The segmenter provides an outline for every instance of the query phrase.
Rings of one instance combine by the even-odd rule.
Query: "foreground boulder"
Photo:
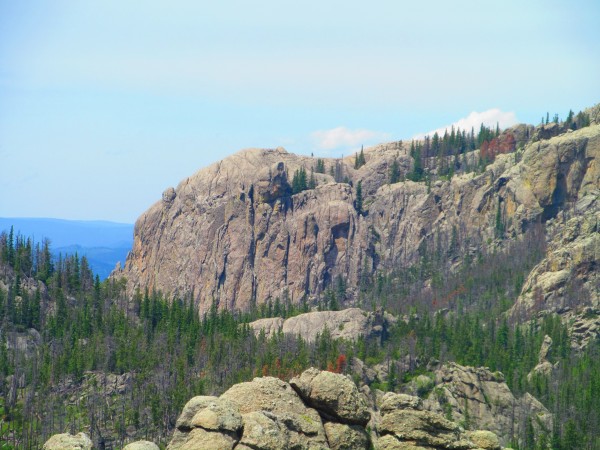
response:
[[[76,435],[72,435],[68,433],[53,435],[44,445],[42,449],[45,450],[92,450],[92,442],[88,435],[82,432],[81,432]]]
[[[219,397],[196,396],[186,404],[176,424],[176,429],[167,449],[172,450],[212,449],[320,450],[325,449],[345,450],[374,448],[383,450],[400,449],[474,449],[497,450],[501,448],[495,433],[480,431],[467,433],[455,423],[438,414],[423,410],[423,403],[419,398],[402,394],[386,393],[382,400],[380,417],[370,423],[371,415],[355,384],[347,376],[310,368],[288,383],[273,377],[256,378],[252,381],[235,385]],[[380,424],[368,431],[367,423]]]
[[[299,377],[294,378],[289,382],[307,402],[322,414],[327,416],[338,422],[365,426],[370,418],[370,413],[355,384],[347,378],[331,372],[310,368]]]
[[[143,441],[139,441],[133,442],[123,447],[123,450],[160,450],[160,448],[154,443],[149,441],[141,440]]]

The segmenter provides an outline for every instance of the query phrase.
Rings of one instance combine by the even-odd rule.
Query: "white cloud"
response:
[[[383,141],[390,138],[389,133],[380,132],[363,129],[352,130],[342,126],[327,130],[321,130],[311,133],[311,138],[318,149],[325,150],[333,150],[341,148],[355,148],[361,145],[374,143],[378,141]]]
[[[518,123],[517,117],[514,112],[504,112],[497,108],[493,108],[486,111],[480,112],[472,111],[466,118],[462,118],[452,124],[421,134],[414,136],[415,139],[421,139],[425,136],[431,136],[436,132],[442,136],[446,130],[450,131],[452,127],[470,132],[471,128],[475,128],[476,133],[482,123],[486,126],[495,128],[497,123],[501,129],[507,128]]]

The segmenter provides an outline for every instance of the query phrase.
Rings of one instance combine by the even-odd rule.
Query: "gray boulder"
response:
[[[81,432],[76,435],[72,435],[68,433],[54,435],[46,442],[42,448],[44,450],[92,450],[92,441],[86,433]]]
[[[124,450],[160,450],[159,446],[152,442],[143,440],[133,442],[127,445],[122,449]]]
[[[310,368],[297,377],[293,378],[290,383],[308,404],[317,409],[323,414],[331,417],[334,421],[365,426],[370,418],[370,414],[365,403],[356,386],[353,382],[343,375],[325,371],[320,371],[314,368]]]

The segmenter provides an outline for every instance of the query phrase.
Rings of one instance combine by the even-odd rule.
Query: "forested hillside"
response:
[[[347,363],[357,357],[371,366],[382,363],[391,367],[386,378],[377,379],[370,388],[399,391],[418,374],[426,374],[431,360],[456,362],[503,372],[513,393],[532,392],[555,414],[555,427],[535,441],[533,433],[513,437],[513,448],[545,448],[543,443],[551,442],[554,449],[598,448],[597,432],[600,424],[600,406],[596,400],[600,394],[598,341],[578,352],[570,346],[567,328],[553,315],[520,327],[499,315],[518,291],[525,274],[543,252],[543,241],[533,233],[503,253],[478,255],[463,272],[442,283],[433,283],[432,297],[445,298],[449,307],[444,313],[432,314],[428,301],[412,303],[403,319],[386,329],[381,340],[334,341],[326,331],[314,342],[308,343],[297,337],[278,334],[269,339],[251,332],[247,324],[258,317],[294,315],[304,311],[282,299],[243,314],[212,308],[201,317],[190,299],[165,299],[158,293],[138,293],[131,301],[124,296],[124,284],[114,280],[101,281],[88,270],[86,261],[73,258],[48,264],[45,251],[30,252],[25,238],[17,236],[12,244],[7,234],[2,234],[2,274],[6,289],[0,289],[0,315],[5,346],[0,347],[0,371],[2,378],[2,438],[5,448],[38,448],[51,434],[68,430],[89,430],[95,442],[115,448],[136,437],[166,443],[182,405],[195,394],[219,394],[232,384],[264,374],[288,378],[311,366],[352,374]],[[421,277],[436,271],[435,261],[426,260],[407,271],[378,280],[361,291],[363,307],[369,309],[383,305],[393,311],[404,311]],[[558,366],[547,376],[526,377],[538,362],[538,352],[545,335],[551,336],[555,347],[549,359]],[[323,308],[339,306],[341,290],[330,292]]]
[[[300,158],[283,151],[250,151],[213,167],[215,180],[194,180],[213,194],[195,205],[191,180],[170,191],[138,222],[135,247],[126,267],[102,282],[84,256],[53,257],[48,240],[40,243],[9,228],[0,232],[0,440],[2,449],[38,449],[53,433],[87,431],[97,448],[120,449],[125,443],[144,438],[164,445],[169,441],[184,403],[197,394],[220,394],[236,383],[267,374],[287,380],[312,366],[351,376],[374,406],[384,391],[415,393],[469,430],[479,420],[478,411],[451,402],[441,380],[453,362],[474,367],[497,384],[505,381],[516,398],[550,411],[554,417],[517,416],[514,410],[502,410],[502,442],[516,449],[600,449],[600,342],[596,328],[600,315],[598,293],[599,194],[597,157],[600,132],[598,107],[591,117],[586,113],[536,127],[520,126],[505,132],[482,127],[478,134],[458,131],[398,147],[397,142],[357,153],[350,162]],[[386,317],[376,334],[336,340],[326,325],[311,340],[292,334],[259,332],[250,324],[260,318],[297,316],[310,311],[337,310],[352,306]],[[241,188],[228,170],[241,161],[259,164],[257,155],[286,160],[264,170],[254,185]],[[197,241],[219,264],[203,265],[186,232],[188,226],[215,239]],[[204,298],[192,288],[197,281],[172,265],[202,267]],[[222,203],[219,188],[235,197]],[[218,227],[206,218],[220,218],[228,225]],[[165,248],[189,259],[164,256]],[[497,407],[498,399],[485,398],[486,406]],[[297,174],[289,185],[285,170]],[[314,164],[314,170],[305,171],[303,164]],[[170,280],[172,289],[158,289]]]

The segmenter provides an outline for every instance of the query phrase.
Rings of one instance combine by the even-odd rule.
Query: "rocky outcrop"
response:
[[[466,438],[457,424],[446,419],[441,415],[421,410],[417,404],[417,409],[407,408],[400,409],[396,406],[401,402],[395,401],[395,394],[389,393],[384,396],[381,408],[381,422],[378,429],[381,436],[378,440],[377,447],[382,450],[406,448],[413,449],[425,448],[446,449],[473,449],[478,447]]]
[[[313,301],[332,286],[339,275],[347,282],[347,296],[351,299],[362,278],[415,264],[424,245],[450,245],[452,235],[479,251],[500,244],[497,225],[501,223],[504,237],[510,239],[520,236],[536,222],[547,224],[551,241],[547,258],[532,272],[513,314],[533,315],[540,308],[537,294],[541,289],[544,309],[560,308],[572,279],[585,286],[591,296],[588,307],[598,303],[597,239],[595,206],[600,190],[600,124],[565,133],[529,143],[517,154],[501,154],[482,174],[469,173],[431,183],[407,181],[387,184],[388,167],[395,158],[403,174],[413,165],[405,144],[393,143],[365,150],[367,164],[354,171],[354,157],[341,160],[325,159],[325,174],[314,173],[316,188],[291,195],[289,179],[301,167],[309,173],[315,162],[312,158],[290,154],[283,149],[242,151],[195,174],[164,194],[163,199],[142,215],[136,223],[134,246],[124,267],[112,276],[126,276],[128,290],[150,288],[176,295],[193,293],[203,313],[214,299],[220,308],[245,309],[278,297],[298,304],[303,298]],[[362,181],[363,203],[361,214],[355,209],[356,182]],[[525,138],[532,130],[516,128],[514,133]],[[570,242],[559,244],[563,233]]]
[[[535,375],[550,376],[555,368],[555,366],[547,359],[549,354],[552,347],[552,340],[550,336],[546,335],[542,343],[539,354],[538,359],[538,363],[527,376],[528,381],[532,382],[531,381]]]
[[[68,433],[54,435],[46,442],[42,448],[42,450],[92,450],[92,442],[88,435],[82,432],[81,432],[76,435],[72,435]]]
[[[344,376],[310,369],[297,380],[305,389],[294,389],[294,385],[272,377],[256,378],[252,381],[235,385],[219,397],[195,397],[187,403],[176,425],[176,431],[167,449],[194,448],[194,442],[203,442],[204,448],[247,448],[286,449],[290,448],[309,449],[329,449],[329,438],[336,443],[333,448],[347,448],[357,442],[368,442],[368,436],[363,428],[351,424],[364,424],[369,420],[369,415],[355,385]],[[323,405],[324,409],[316,409],[311,406]],[[321,414],[326,414],[329,419],[324,419]],[[341,397],[332,398],[332,393]]]
[[[219,397],[195,397],[186,404],[176,424],[176,430],[167,448],[171,450],[186,449],[282,449],[323,449],[350,450],[375,448],[383,450],[394,449],[500,449],[499,440],[493,433],[484,431],[466,432],[456,424],[433,412],[423,410],[421,399],[400,394],[388,393],[383,398],[380,411],[372,412],[380,418],[369,423],[379,424],[370,434],[365,427],[371,416],[356,386],[344,375],[321,371],[311,368],[288,383],[272,377],[256,378],[252,381],[235,385]]]
[[[549,314],[559,314],[569,325],[573,347],[583,347],[595,339],[600,329],[600,254],[600,188],[578,199],[572,210],[562,213],[550,222],[547,227],[548,241],[546,254],[542,261],[534,267],[527,277],[520,295],[508,314],[512,320],[521,321]]]
[[[262,332],[268,338],[279,332],[296,336],[301,336],[305,341],[312,342],[327,329],[333,339],[340,339],[355,340],[358,336],[371,337],[379,337],[385,328],[394,323],[396,319],[390,314],[379,312],[368,312],[358,308],[349,308],[339,311],[318,311],[298,315],[285,320],[280,317],[260,319],[249,324],[257,336]]]
[[[500,372],[492,373],[488,369],[463,366],[450,362],[435,371],[435,385],[424,404],[425,409],[442,414],[449,419],[459,423],[469,430],[484,429],[494,432],[505,446],[522,432],[530,422],[536,435],[551,433],[553,428],[553,417],[539,401],[527,393],[522,398],[516,398],[505,383],[504,376]]]

